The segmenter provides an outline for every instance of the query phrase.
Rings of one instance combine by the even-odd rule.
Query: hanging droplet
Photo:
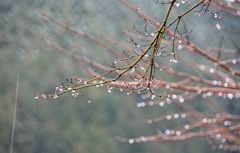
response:
[[[180,5],[180,3],[175,3],[176,7],[179,7]]]
[[[174,118],[176,119],[179,118],[179,114],[174,114]]]
[[[179,136],[181,135],[181,131],[176,131],[176,135]]]
[[[228,93],[227,97],[229,98],[227,99],[233,99],[233,94],[232,93]]]
[[[171,115],[167,115],[166,118],[168,120],[169,120],[173,117]]]
[[[134,139],[130,139],[128,140],[129,144],[133,144],[134,143]]]
[[[187,131],[190,127],[187,123],[185,126],[184,124],[184,127]]]
[[[182,45],[180,44],[177,45],[178,50],[181,50],[182,49]]]
[[[170,130],[168,129],[166,129],[165,132],[166,135],[169,135],[170,134]]]
[[[159,102],[159,106],[162,106],[160,107],[164,106],[164,102]]]
[[[187,115],[183,113],[182,115],[181,113],[181,118],[185,118],[186,116]]]
[[[153,95],[152,94],[151,99],[153,99],[157,96],[155,95]]]
[[[217,23],[216,26],[217,30],[221,30],[221,25]]]
[[[150,36],[154,36],[156,34],[152,33],[151,32]]]

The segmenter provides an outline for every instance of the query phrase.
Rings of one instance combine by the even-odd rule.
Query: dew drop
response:
[[[205,118],[201,120],[203,121],[201,122],[206,123],[207,121],[207,119]]]
[[[133,144],[134,142],[134,140],[132,139],[130,139],[128,140],[129,144]]]
[[[171,115],[167,115],[166,118],[168,120],[169,120],[173,117]]]
[[[227,97],[229,98],[227,99],[233,99],[233,94],[232,93],[228,93]]]
[[[180,5],[180,3],[175,3],[176,7],[179,7]]]
[[[221,30],[221,28],[222,28],[220,24],[217,23],[216,26],[217,30]]]
[[[156,34],[152,33],[151,32],[150,36],[154,36]]]
[[[163,107],[164,106],[164,102],[159,102],[159,106]]]
[[[179,114],[174,114],[174,118],[176,119],[179,118]]]
[[[190,127],[187,123],[185,126],[184,124],[184,127],[187,131]]]
[[[181,135],[181,131],[176,131],[176,135],[179,136]]]
[[[170,134],[170,130],[168,129],[166,129],[165,132],[166,135],[169,135]]]
[[[184,114],[181,114],[181,118],[186,118],[186,114],[182,113]]]

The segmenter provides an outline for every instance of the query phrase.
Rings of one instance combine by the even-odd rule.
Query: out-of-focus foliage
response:
[[[131,145],[130,144],[118,142],[115,138],[118,136],[132,137],[154,133],[158,127],[163,127],[168,126],[165,122],[150,126],[142,122],[147,118],[154,115],[159,115],[169,112],[174,112],[173,108],[164,107],[166,109],[154,108],[145,108],[141,111],[136,107],[136,103],[139,97],[133,96],[127,96],[123,93],[117,92],[109,94],[105,90],[89,89],[85,90],[80,96],[76,98],[66,95],[54,101],[36,101],[33,95],[37,92],[44,92],[45,89],[51,91],[55,85],[60,83],[66,79],[75,76],[84,75],[82,69],[87,67],[59,53],[54,49],[45,44],[42,38],[46,38],[60,44],[65,48],[79,54],[84,54],[94,60],[107,63],[111,63],[106,50],[94,44],[90,41],[80,37],[60,27],[43,17],[41,13],[46,13],[60,21],[93,35],[100,37],[101,33],[105,32],[114,37],[120,40],[125,39],[121,30],[130,28],[135,24],[139,24],[138,18],[123,6],[118,1],[110,0],[99,1],[95,0],[50,0],[46,1],[42,0],[10,0],[8,1],[0,1],[0,98],[0,152],[8,152],[10,145],[15,90],[17,73],[20,75],[18,106],[16,120],[16,124],[14,144],[14,152],[19,153],[31,152],[32,153],[63,153],[68,152],[77,153],[81,152],[94,153],[140,152],[193,152],[197,153],[211,151],[205,140],[179,142],[175,143],[159,143],[157,142]],[[144,2],[139,4],[146,12],[158,14],[159,6],[154,3]],[[194,21],[192,27],[202,31],[199,35],[205,33],[206,27],[197,27],[198,22]],[[193,40],[203,44],[207,42],[196,37]],[[90,97],[92,103],[87,103]]]

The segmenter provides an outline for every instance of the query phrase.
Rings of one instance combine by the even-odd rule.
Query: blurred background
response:
[[[150,152],[154,153],[193,152],[197,153],[214,152],[208,144],[206,139],[198,138],[181,142],[157,142],[133,144],[123,143],[116,140],[116,136],[127,137],[137,137],[156,133],[157,129],[170,127],[177,124],[165,122],[149,125],[144,122],[147,118],[159,116],[180,109],[176,107],[147,107],[140,109],[135,106],[139,100],[139,95],[129,95],[116,91],[108,93],[106,88],[98,89],[94,88],[83,90],[77,98],[72,97],[69,93],[55,100],[34,100],[35,94],[44,93],[55,90],[55,86],[73,77],[85,76],[83,69],[89,66],[73,60],[57,51],[46,43],[44,39],[50,40],[77,54],[83,55],[101,63],[110,64],[114,58],[110,56],[106,49],[95,44],[85,37],[81,37],[59,26],[42,15],[44,13],[62,22],[98,38],[104,33],[120,41],[128,41],[122,30],[132,29],[133,25],[141,25],[142,21],[136,15],[123,6],[121,2],[114,0],[107,0],[101,1],[91,0],[0,0],[0,123],[0,153],[8,153],[10,149],[11,134],[14,110],[15,89],[18,75],[19,81],[18,102],[16,116],[16,123],[13,152],[18,153],[112,153],[143,153]],[[216,27],[217,23],[223,26],[236,27],[240,22],[233,17],[227,17],[221,20],[216,20],[211,16],[200,18],[189,15],[189,29],[194,29],[192,40],[200,45],[216,46],[219,42],[221,33]],[[152,16],[161,19],[165,8],[160,6],[152,1],[136,1],[130,1]],[[227,104],[223,102],[222,106],[232,113],[238,109],[232,104]],[[232,44],[226,41],[223,45],[232,48]],[[198,104],[199,109],[204,111],[204,105]]]

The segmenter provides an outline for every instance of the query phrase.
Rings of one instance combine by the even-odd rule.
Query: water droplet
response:
[[[152,33],[151,32],[150,36],[154,36],[156,34]]]
[[[108,93],[111,93],[112,91],[112,90],[108,88]]]
[[[168,120],[169,120],[173,117],[171,115],[167,115],[166,118]]]
[[[183,103],[185,101],[183,97],[181,96],[178,97],[180,103]]]
[[[175,63],[175,64],[179,62],[175,59],[170,59],[170,63]]]
[[[141,136],[140,139],[140,141],[145,142],[147,141],[147,138],[143,136]]]
[[[216,71],[212,68],[210,68],[209,72],[212,73],[214,73]]]
[[[176,99],[177,97],[176,93],[175,95],[174,93],[172,96],[172,99]]]
[[[206,123],[207,122],[207,118],[205,118],[201,120],[203,121],[201,122]]]
[[[228,87],[228,83],[225,82],[223,85],[224,87]]]
[[[170,134],[170,130],[168,129],[166,129],[165,132],[166,135],[169,135]]]
[[[139,102],[141,103],[137,103],[137,106],[138,108],[143,107],[145,106],[145,102]]]
[[[179,51],[180,50],[182,49],[182,45],[180,44],[179,43],[177,47]]]
[[[232,60],[232,64],[236,64],[236,60],[234,60],[236,59]]]
[[[187,123],[185,126],[184,124],[184,127],[187,131],[190,127]]]
[[[181,113],[181,118],[185,118],[186,116],[187,115],[183,113],[182,115]]]
[[[227,99],[233,99],[233,94],[232,93],[228,93],[227,97],[229,98]]]
[[[162,106],[160,107],[164,106],[164,102],[159,102],[159,106]]]
[[[224,121],[224,126],[228,126],[229,125],[229,121]]]
[[[176,119],[179,118],[179,114],[174,114],[174,118]]]
[[[179,136],[181,135],[181,131],[176,131],[176,135]]]
[[[134,139],[130,139],[128,140],[129,144],[133,144],[134,143]]]
[[[217,30],[221,30],[221,25],[217,23],[216,26]]]
[[[152,124],[153,121],[150,119],[149,121],[148,119],[148,124]]]
[[[151,99],[153,99],[157,96],[155,95],[153,95],[152,94]]]
[[[219,134],[216,134],[216,138],[218,139],[221,138],[221,134],[217,133]]]
[[[217,80],[213,80],[212,83],[213,85],[217,85],[218,83],[218,81]]]
[[[179,7],[180,5],[180,3],[175,3],[176,7]]]
[[[212,123],[212,120],[211,119],[207,119],[207,123],[210,124]]]
[[[204,65],[200,65],[199,69],[200,67],[200,70],[203,70],[201,71],[205,70],[205,66]]]
[[[154,102],[153,104],[153,101],[150,101],[149,104],[151,106],[153,106]]]

